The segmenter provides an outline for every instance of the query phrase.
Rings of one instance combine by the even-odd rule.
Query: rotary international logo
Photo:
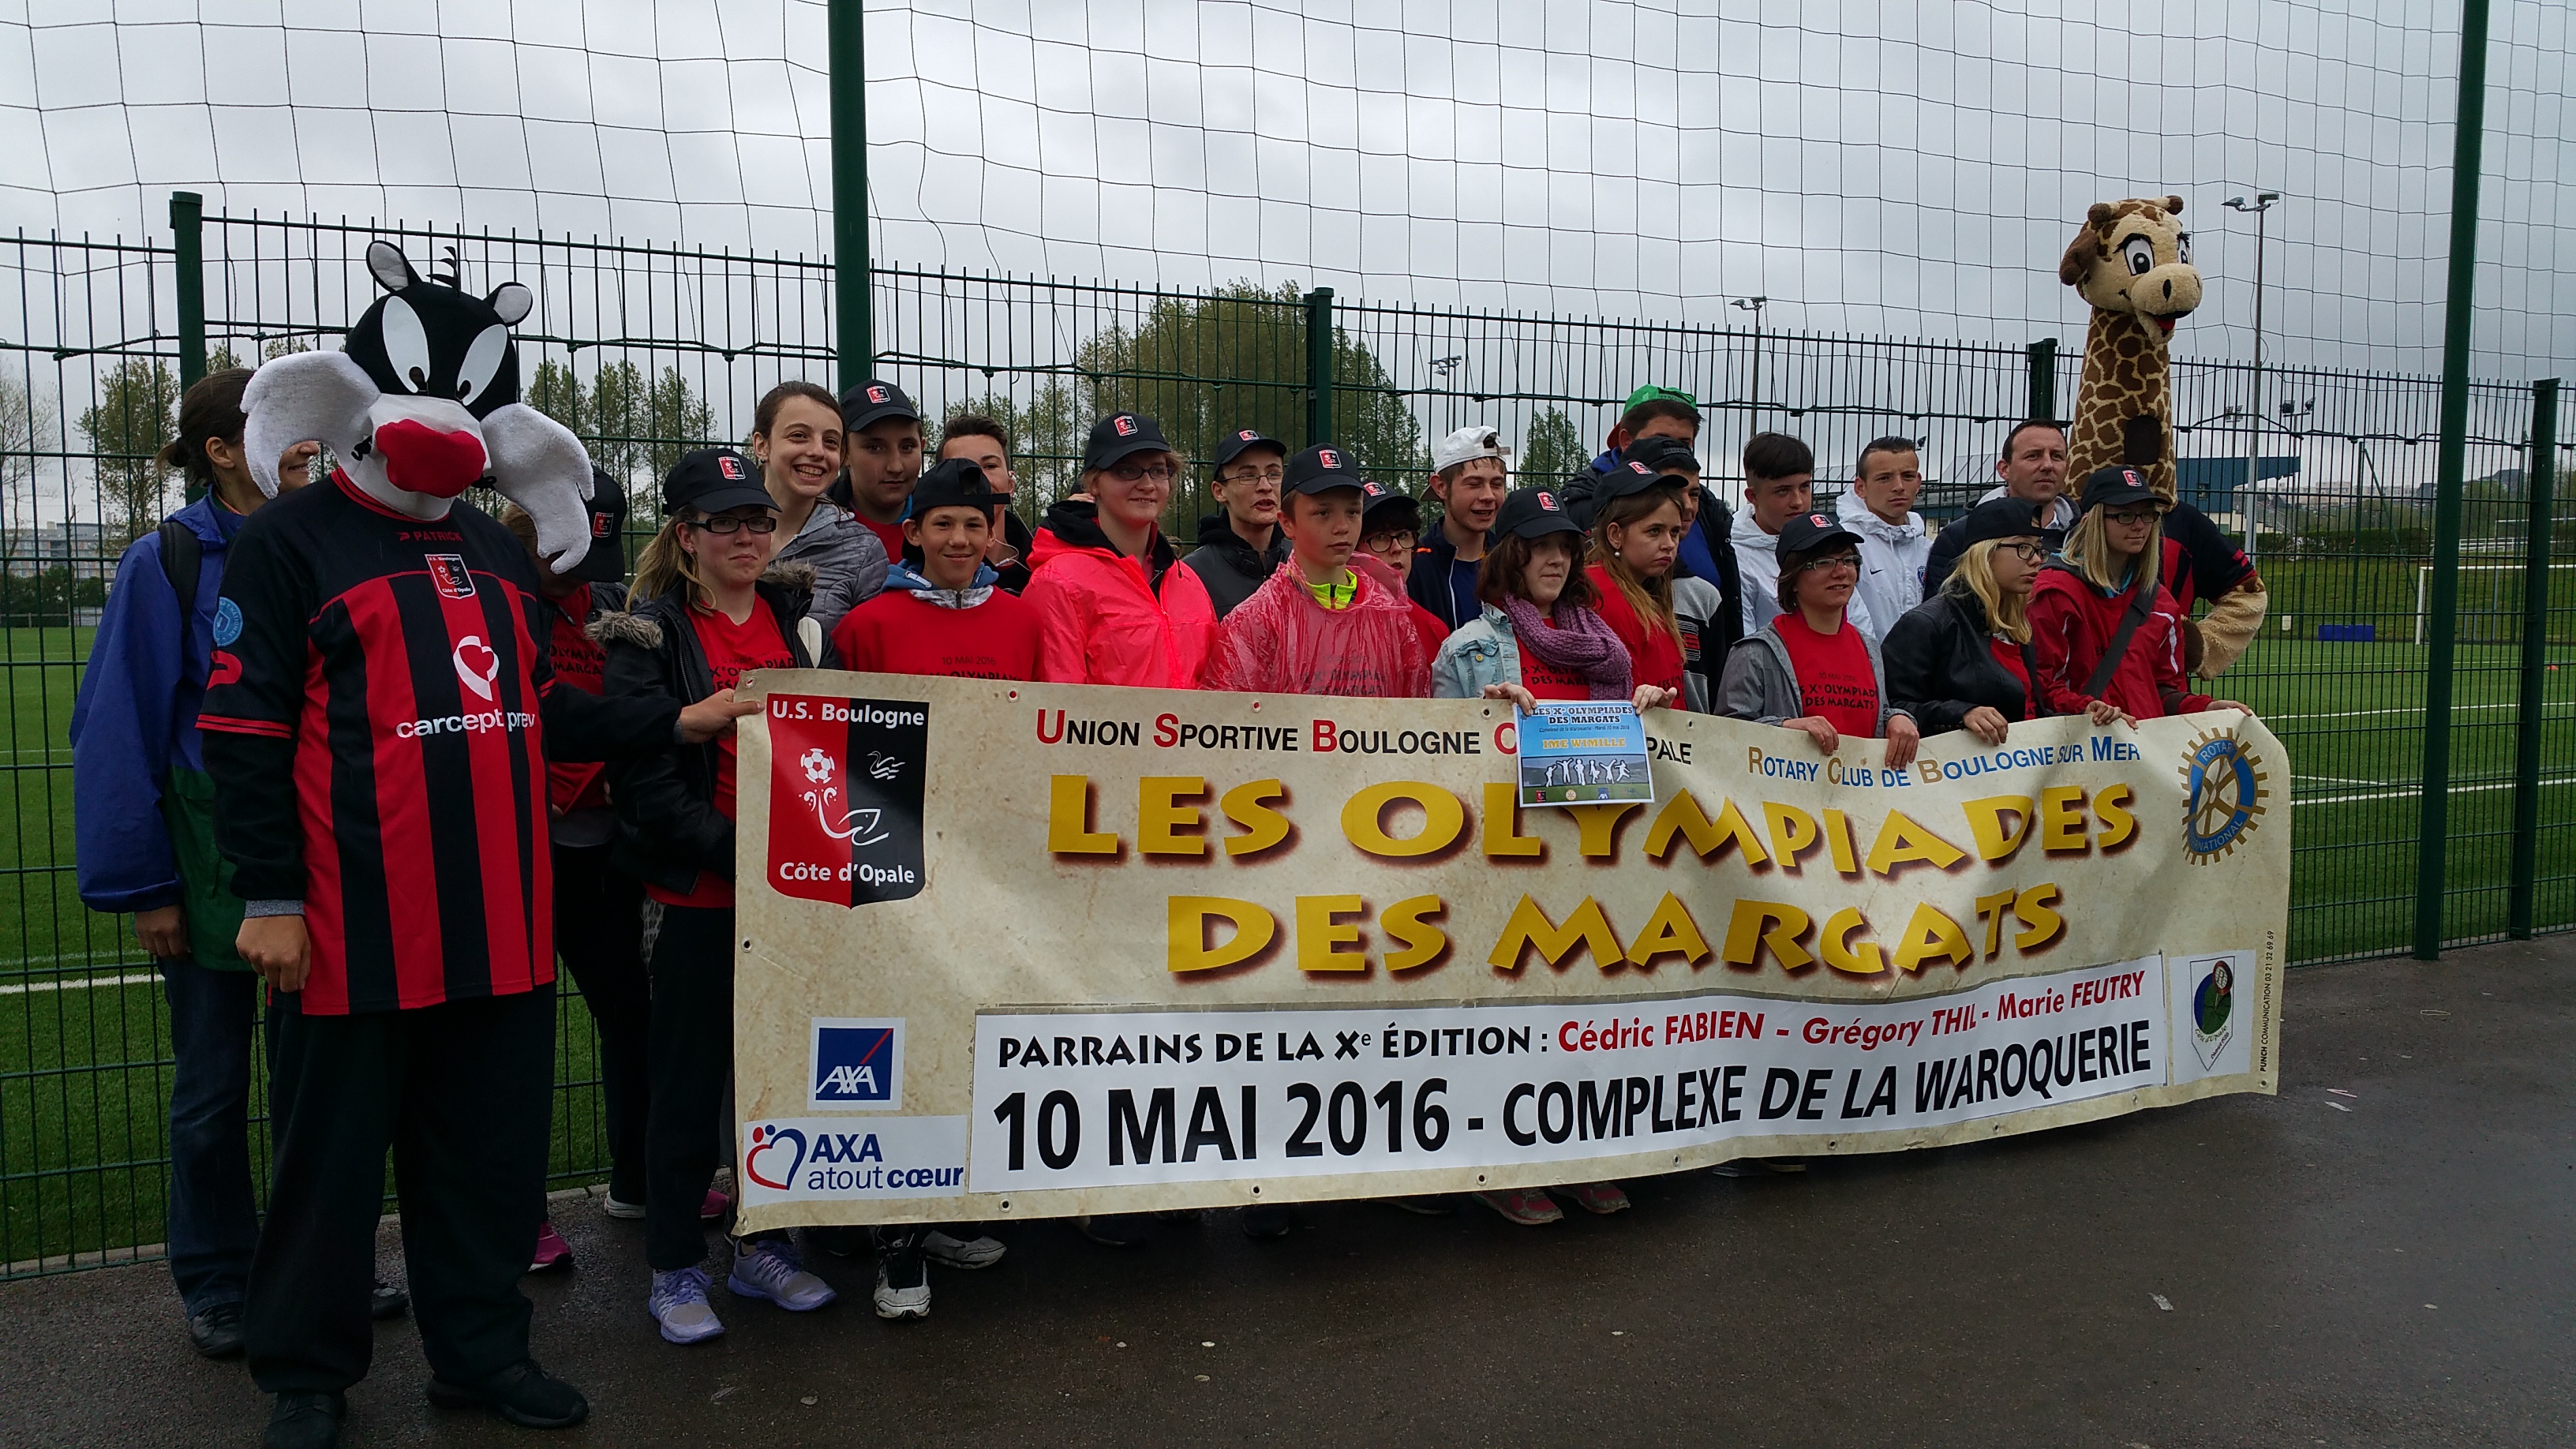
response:
[[[2232,731],[2212,730],[2197,736],[2178,769],[2186,785],[2185,847],[2194,865],[2230,854],[2258,825],[2266,810],[2267,789],[2261,760]]]

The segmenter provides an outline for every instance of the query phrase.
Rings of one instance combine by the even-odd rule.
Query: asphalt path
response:
[[[938,1272],[930,1321],[889,1326],[868,1311],[868,1263],[821,1260],[844,1301],[807,1317],[715,1295],[730,1334],[686,1351],[660,1343],[646,1314],[640,1228],[570,1203],[557,1215],[578,1267],[531,1283],[539,1359],[590,1394],[590,1424],[549,1436],[427,1406],[418,1340],[405,1320],[379,1326],[375,1373],[352,1393],[350,1445],[675,1445],[1651,1444],[2524,1445],[2576,1442],[2576,1277],[2569,1205],[2576,1200],[2576,938],[2459,951],[2438,965],[2386,960],[2295,970],[2287,986],[2283,1088],[1970,1147],[1822,1161],[1802,1175],[1736,1181],[1701,1172],[1628,1183],[1632,1212],[1522,1229],[1475,1205],[1436,1219],[1369,1202],[1315,1208],[1287,1240],[1251,1243],[1226,1213],[1162,1226],[1150,1247],[1105,1250],[1058,1224],[1015,1225],[1010,1259],[982,1273]],[[0,1441],[12,1445],[251,1445],[267,1409],[241,1368],[189,1352],[165,1271],[151,1265],[0,1284]]]

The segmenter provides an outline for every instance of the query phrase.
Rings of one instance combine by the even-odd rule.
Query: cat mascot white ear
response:
[[[419,277],[395,245],[378,239],[366,251],[369,270],[386,293],[348,331],[343,351],[288,354],[261,365],[244,392],[245,442],[255,480],[270,497],[278,490],[277,459],[296,443],[312,439],[326,445],[354,484],[388,509],[426,520],[444,516],[452,499],[484,479],[535,521],[540,552],[559,574],[580,562],[591,542],[587,504],[593,490],[587,450],[567,428],[519,401],[518,360],[510,328],[531,313],[535,299],[527,287],[507,281],[479,300],[447,282]]]

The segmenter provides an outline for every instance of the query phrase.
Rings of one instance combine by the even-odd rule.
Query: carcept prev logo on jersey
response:
[[[902,1018],[874,1019],[812,1017],[809,1060],[809,1105],[820,1110],[894,1111],[900,1109],[904,1022]]]

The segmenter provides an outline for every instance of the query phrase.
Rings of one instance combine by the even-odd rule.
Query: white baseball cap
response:
[[[1498,432],[1490,426],[1472,425],[1454,431],[1439,440],[1433,448],[1433,471],[1443,471],[1457,464],[1480,458],[1508,459],[1510,450],[1502,444]]]

